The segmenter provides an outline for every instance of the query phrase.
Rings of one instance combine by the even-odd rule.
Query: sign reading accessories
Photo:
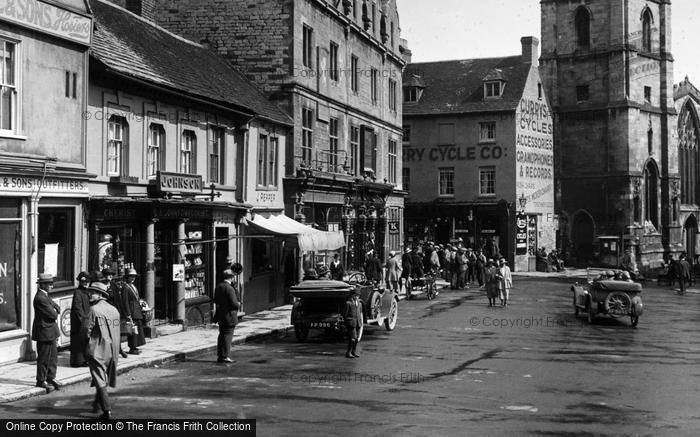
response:
[[[85,45],[90,45],[92,32],[92,19],[38,0],[0,0],[0,20],[8,21],[15,24],[62,38]]]
[[[165,193],[169,192],[174,193],[191,193],[198,194],[202,192],[203,183],[201,175],[192,175],[176,173],[158,172],[157,174],[156,183],[159,191]]]

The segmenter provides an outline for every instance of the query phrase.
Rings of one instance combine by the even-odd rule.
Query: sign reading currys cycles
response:
[[[89,45],[91,41],[92,29],[92,19],[39,0],[0,0],[0,20],[7,21],[18,25],[49,34],[81,44]]]

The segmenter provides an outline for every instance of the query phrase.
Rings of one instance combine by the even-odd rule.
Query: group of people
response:
[[[548,272],[552,271],[561,272],[564,270],[564,262],[563,258],[557,249],[552,249],[548,254],[545,247],[542,247],[536,251],[535,255],[539,271],[539,266],[544,266],[542,270]]]
[[[668,269],[669,279],[672,287],[676,281],[678,281],[679,286],[678,293],[682,295],[685,294],[687,286],[692,284],[691,266],[687,259],[687,255],[685,252],[680,255],[678,260],[675,260],[671,254],[669,260]]]
[[[78,275],[79,287],[75,293],[71,310],[71,365],[76,367],[85,366],[89,367],[93,386],[97,389],[92,405],[94,413],[102,412],[100,419],[111,419],[111,408],[107,388],[116,386],[117,365],[120,354],[126,356],[121,350],[123,318],[142,318],[139,305],[139,312],[132,311],[133,307],[130,303],[134,300],[139,303],[138,291],[132,283],[136,276],[136,271],[127,271],[125,287],[120,287],[112,283],[113,271],[87,273],[83,272]],[[48,296],[54,285],[54,276],[42,272],[37,281],[38,289],[33,302],[35,314],[32,329],[32,340],[37,341],[37,361],[36,386],[45,389],[48,393],[53,389],[58,390],[62,387],[56,380],[59,329],[57,323],[61,308]],[[138,345],[145,344],[141,323],[137,323],[138,335],[134,329],[127,334],[132,353],[136,353]]]

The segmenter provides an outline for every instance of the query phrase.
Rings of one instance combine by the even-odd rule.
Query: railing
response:
[[[295,168],[306,168],[311,170],[344,175],[352,175],[353,173],[350,164],[347,151],[341,150],[337,151],[324,150],[320,151],[317,151],[315,159],[305,159],[301,156],[295,156]]]

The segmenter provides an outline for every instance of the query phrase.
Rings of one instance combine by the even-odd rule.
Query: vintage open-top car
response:
[[[396,326],[398,315],[398,297],[395,293],[367,282],[363,274],[355,274],[350,276],[348,282],[322,279],[315,279],[305,280],[297,285],[290,288],[290,292],[295,299],[291,315],[291,320],[297,340],[302,342],[307,339],[310,329],[321,329],[327,332],[341,335],[345,333],[344,319],[343,315],[346,301],[355,289],[359,289],[363,312],[364,324],[377,325],[384,325],[388,331],[392,331]],[[361,338],[364,327],[360,331]]]
[[[574,310],[576,317],[581,312],[585,312],[589,323],[593,323],[595,317],[599,312],[614,317],[624,317],[629,316],[632,326],[636,327],[643,312],[642,287],[640,283],[614,279],[603,273],[602,278],[590,279],[591,270],[589,268],[587,285],[581,286],[577,284],[571,287],[574,295]]]

